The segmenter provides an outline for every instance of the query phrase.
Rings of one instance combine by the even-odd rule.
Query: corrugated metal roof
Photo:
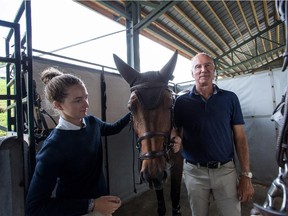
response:
[[[209,1],[205,0],[201,1],[126,1],[122,0],[114,1],[96,1],[92,0],[80,1],[78,2],[124,25],[127,19],[131,20],[131,14],[126,9],[129,4],[136,4],[140,9],[141,16],[140,21],[146,20],[143,25],[139,33],[173,50],[178,50],[180,54],[189,59],[199,52],[205,52],[211,55],[215,59],[217,72],[219,77],[229,77],[248,73],[252,73],[274,67],[282,67],[282,54],[285,50],[285,24],[278,18],[275,6],[275,1]]]

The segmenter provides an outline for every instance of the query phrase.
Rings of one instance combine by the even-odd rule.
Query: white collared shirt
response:
[[[61,116],[60,116],[58,124],[56,127],[57,129],[68,130],[80,130],[82,128],[86,127],[86,123],[84,119],[82,119],[82,122],[83,126],[81,127],[71,123],[66,120]]]

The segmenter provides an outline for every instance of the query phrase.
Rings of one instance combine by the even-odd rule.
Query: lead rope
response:
[[[133,179],[133,183],[134,193],[137,193],[136,185],[135,176],[135,151],[134,147],[135,139],[134,132],[132,124],[133,123],[132,118],[132,114],[129,116],[131,116],[130,119],[130,126],[129,131],[132,131],[132,167]]]
[[[132,118],[132,114],[131,116],[130,125],[130,129],[128,130],[132,131],[132,155],[133,153],[132,158],[133,158],[132,163],[133,163],[132,166],[133,179],[133,183],[134,193],[137,193],[136,183],[135,174],[135,147],[136,139],[134,129],[132,125],[133,121]],[[138,162],[138,170],[140,165],[141,167],[141,164],[139,164],[139,159]],[[139,184],[142,184],[141,177],[140,180]]]

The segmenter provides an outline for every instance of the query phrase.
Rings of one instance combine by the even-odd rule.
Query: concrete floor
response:
[[[132,200],[123,203],[121,207],[112,215],[114,216],[157,216],[157,208],[156,195],[154,191],[150,190],[145,192],[136,198]],[[253,203],[256,203],[262,205],[266,198],[266,195],[269,188],[265,186],[257,184],[254,184],[255,194],[253,199],[251,202],[242,204],[242,216],[250,216],[250,211],[253,207]],[[181,196],[180,201],[182,216],[191,216],[191,213],[188,201],[186,189],[184,183],[182,183]],[[166,210],[167,208],[166,216],[171,216],[172,214],[170,197],[169,196],[169,189],[170,185],[169,180],[165,185],[164,190],[166,201]],[[212,203],[209,212],[209,216],[221,216],[217,212],[216,206]]]

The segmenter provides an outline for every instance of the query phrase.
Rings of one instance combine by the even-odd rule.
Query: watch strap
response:
[[[89,199],[88,210],[88,212],[93,212],[95,205],[94,199]]]
[[[253,176],[252,172],[242,172],[241,175],[247,177],[251,179]]]

